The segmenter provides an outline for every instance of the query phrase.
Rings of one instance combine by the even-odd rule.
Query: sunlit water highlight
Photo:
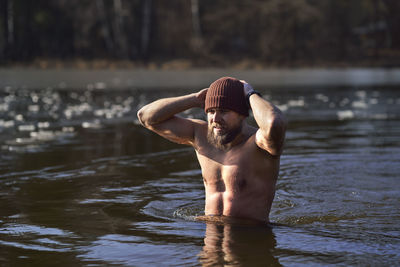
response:
[[[201,173],[192,149],[170,143],[139,126],[135,114],[139,107],[157,98],[186,93],[179,90],[123,90],[109,91],[90,89],[84,91],[50,88],[34,90],[6,88],[0,93],[0,265],[7,265],[110,266],[115,265],[138,266],[195,266],[202,265],[281,266],[315,266],[342,265],[394,266],[400,263],[400,139],[400,99],[399,88],[377,87],[353,88],[286,88],[274,89],[260,88],[264,96],[280,107],[289,119],[286,148],[282,160],[276,195],[271,214],[272,227],[234,223],[217,223],[196,221],[195,217],[203,214],[204,196]],[[201,109],[185,113],[186,116],[204,118]]]

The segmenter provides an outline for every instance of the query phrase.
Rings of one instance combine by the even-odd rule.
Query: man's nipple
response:
[[[244,179],[240,179],[238,183],[238,187],[240,191],[245,189],[245,188],[247,185],[247,181]]]

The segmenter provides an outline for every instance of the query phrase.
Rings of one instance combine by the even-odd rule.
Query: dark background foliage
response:
[[[219,0],[56,0],[0,0],[0,64],[27,63],[40,59],[65,60],[77,59],[86,60],[101,59],[111,61],[123,60],[142,63],[184,60],[192,66],[226,66],[240,62],[250,62],[254,65],[267,66],[319,66],[334,64],[380,66],[400,66],[400,2],[396,0],[234,0],[227,1]]]

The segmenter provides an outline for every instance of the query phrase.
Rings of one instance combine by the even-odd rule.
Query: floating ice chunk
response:
[[[123,104],[127,106],[133,103],[134,99],[134,97],[130,96],[128,98],[124,100]]]
[[[102,115],[103,117],[106,111],[102,109],[97,109],[99,110],[95,110],[94,113],[95,116],[100,116],[101,117]]]
[[[30,144],[34,143],[34,139],[32,138],[17,138],[13,140],[10,140],[6,141],[6,144],[9,145],[23,145]]]
[[[96,89],[106,89],[107,87],[106,83],[102,82],[97,82],[97,84],[96,82],[94,86],[95,88]]]
[[[323,102],[327,102],[329,101],[329,97],[325,95],[321,94],[316,94],[315,97],[316,99],[321,101]]]
[[[372,98],[369,100],[369,104],[375,105],[378,104],[378,99],[374,98]]]
[[[45,104],[52,105],[54,101],[55,100],[50,97],[46,96],[42,98],[42,100]]]
[[[340,106],[344,106],[348,104],[349,102],[350,104],[350,100],[347,98],[345,98],[341,100],[339,104]]]
[[[73,111],[72,113],[72,110],[68,109],[67,108],[64,112],[64,116],[65,115],[67,119],[71,119]]]
[[[56,120],[60,119],[59,118],[59,115],[55,113],[50,113],[51,117]]]
[[[109,111],[109,112],[106,113],[106,118],[108,119],[112,119],[114,117],[114,113]]]
[[[8,111],[9,107],[8,103],[4,103],[0,104],[0,111]]]
[[[0,127],[8,128],[13,127],[14,127],[15,123],[15,122],[11,120],[9,121],[0,120]]]
[[[35,126],[33,125],[19,125],[18,128],[19,131],[33,131],[35,130]]]
[[[32,102],[37,103],[39,100],[39,96],[37,94],[33,93],[30,94],[32,101]]]
[[[49,128],[50,127],[50,123],[48,122],[38,122],[38,128]]]
[[[66,132],[69,133],[74,132],[75,128],[74,130],[74,127],[63,127],[62,130],[62,132]]]
[[[92,122],[84,122],[82,123],[82,127],[85,128],[98,129],[102,127],[99,121],[97,120],[96,120]]]
[[[82,103],[81,105],[77,106],[77,108],[80,112],[91,111],[92,109],[92,107],[87,103]]]
[[[11,102],[16,100],[16,96],[14,95],[8,95],[4,97],[4,101],[7,103]]]
[[[388,114],[383,114],[384,113],[380,114],[375,114],[371,116],[372,119],[383,120],[388,119],[389,115],[388,117]]]
[[[39,105],[29,105],[28,107],[28,111],[36,113],[39,112],[40,108]]]
[[[18,121],[23,121],[24,119],[23,115],[21,114],[19,114],[15,116],[15,120]]]
[[[305,103],[303,99],[299,99],[297,100],[289,100],[288,102],[288,106],[291,107],[301,107],[305,105]]]
[[[368,104],[366,102],[362,101],[355,101],[352,103],[352,107],[361,109],[365,109],[368,108]]]
[[[111,106],[111,103],[110,102],[106,100],[106,102],[105,100],[103,104],[105,108],[106,106],[107,108]]]
[[[72,92],[68,95],[71,97],[69,98],[76,99],[78,98],[78,94],[76,92]]]
[[[284,104],[282,105],[276,105],[282,112],[283,110],[283,112],[288,110],[288,105]]]
[[[40,131],[38,132],[31,132],[30,135],[33,138],[37,140],[44,141],[49,141],[55,139],[56,135],[54,132],[50,131]]]
[[[355,92],[355,95],[359,97],[360,98],[364,99],[366,96],[367,95],[365,91],[360,90],[360,91]]]
[[[345,120],[354,118],[354,114],[353,111],[349,110],[345,110],[343,111],[338,111],[337,114],[339,120]]]

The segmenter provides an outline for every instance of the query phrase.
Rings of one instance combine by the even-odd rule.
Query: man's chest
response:
[[[213,188],[217,191],[223,191],[227,190],[229,191],[238,189],[243,187],[251,176],[248,175],[250,170],[249,161],[248,157],[240,156],[229,156],[231,155],[208,157],[204,155],[198,154],[198,159],[201,166],[204,182],[207,187]]]

